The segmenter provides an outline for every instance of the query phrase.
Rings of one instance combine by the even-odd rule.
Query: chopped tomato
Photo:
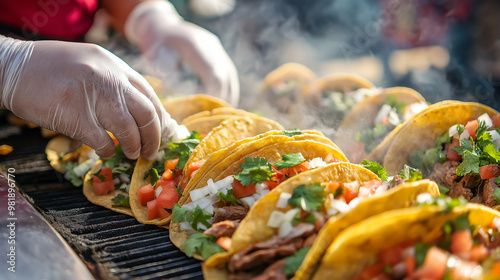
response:
[[[199,169],[204,163],[207,160],[203,159],[195,162],[190,163],[188,167],[188,170],[192,177],[192,173]]]
[[[306,161],[300,164],[293,167],[292,166],[293,173],[294,171],[293,175],[301,173],[307,171],[311,169],[311,165]]]
[[[149,184],[143,186],[137,190],[137,195],[140,201],[142,206],[146,206],[149,201],[154,200],[155,196],[155,191],[151,184]]]
[[[500,126],[500,114],[495,114],[491,116],[492,121],[494,128],[499,128]]]
[[[417,272],[420,277],[419,279],[442,279],[446,272],[447,266],[448,254],[443,250],[439,248],[434,246],[429,249],[424,259],[423,264]]]
[[[328,163],[331,163],[342,162],[342,160],[335,158],[333,158],[329,160]]]
[[[183,170],[178,169],[174,169],[172,170],[174,173],[174,177],[180,176],[183,175]]]
[[[171,215],[168,211],[163,208],[158,207],[158,211],[157,216],[159,219],[164,219],[170,216]]]
[[[346,202],[347,203],[348,203],[355,198],[358,197],[358,193],[353,192],[350,188],[345,188],[344,187],[345,191],[343,195]]]
[[[99,176],[96,176],[94,174],[94,178],[93,178],[95,181],[96,177],[97,177],[98,180],[102,182],[103,180],[102,180],[98,177],[104,177],[104,182],[105,181],[113,181],[113,179],[112,172],[110,167],[102,167],[98,173]]]
[[[179,195],[176,189],[172,188],[166,188],[162,190],[162,192],[158,195],[157,199],[158,207],[162,208],[171,209],[173,208],[175,204],[179,201]]]
[[[475,245],[471,248],[470,255],[470,260],[476,262],[480,262],[486,258],[487,256],[488,258],[489,253],[488,249],[482,244],[477,244],[479,245]]]
[[[473,120],[471,121],[470,121],[465,125],[465,129],[468,131],[469,135],[475,139],[476,137],[475,131],[479,126],[479,124],[477,120]]]
[[[467,230],[462,230],[455,232],[451,234],[451,241],[450,252],[453,254],[461,254],[468,253],[472,249],[473,243],[473,242],[470,230],[466,229]]]
[[[500,166],[496,164],[491,164],[487,165],[481,166],[479,168],[479,172],[481,179],[488,179],[496,177],[500,175]]]
[[[459,146],[459,139],[455,139],[454,137],[451,143],[452,144],[447,145],[448,147],[447,152],[447,156],[448,160],[457,161],[461,159],[461,157],[457,152],[452,150],[455,146]]]
[[[413,256],[409,256],[405,261],[406,275],[411,278],[415,272],[416,266],[416,258]]]
[[[273,173],[275,173],[276,177],[277,179],[278,177],[278,179],[283,177],[285,175],[280,171],[278,170],[276,166],[273,165],[272,168]]]
[[[158,213],[157,200],[155,199],[147,202],[148,214],[148,219],[151,220],[155,219],[157,217]]]
[[[216,243],[225,250],[228,251],[230,249],[232,241],[230,237],[229,237],[224,236],[217,239]]]
[[[166,170],[167,169],[171,170],[175,169],[175,168],[178,163],[179,159],[178,158],[176,159],[170,159],[166,160],[164,164]]]
[[[393,266],[403,261],[403,259],[402,252],[404,248],[399,244],[395,245],[387,248],[379,252],[379,260],[382,264],[387,265]]]
[[[107,181],[103,182],[95,181],[93,183],[94,193],[99,196],[103,195],[107,195],[109,192],[114,190],[115,189],[113,181]]]
[[[331,192],[335,192],[339,187],[342,187],[342,183],[341,182],[333,181],[329,183],[328,188]]]
[[[181,184],[181,191],[185,191],[184,190],[186,187],[188,183],[189,182],[184,182],[186,183]]]
[[[500,261],[497,261],[493,266],[491,270],[491,272],[493,275],[500,276]]]
[[[379,263],[365,268],[362,272],[360,276],[361,276],[361,279],[366,279],[366,280],[375,278],[382,274],[383,274],[383,270],[384,266],[382,263]]]
[[[164,173],[162,174],[161,179],[166,181],[171,180],[175,179],[174,178],[174,175],[172,171],[170,169],[166,169]]]
[[[173,180],[165,181],[160,179],[159,181],[158,179],[156,186],[159,187],[157,186],[162,186],[163,189],[169,188],[173,188],[177,186],[176,182]]]
[[[181,181],[183,177],[183,175],[179,175],[174,178],[174,181],[176,185],[177,187]]]
[[[240,198],[252,195],[252,194],[256,193],[256,189],[254,184],[250,184],[247,186],[243,186],[240,181],[236,180],[234,180],[232,184],[233,190],[233,194],[235,198]]]
[[[369,192],[374,195],[378,187],[380,187],[382,185],[382,181],[377,179],[372,179],[372,180],[364,182],[363,184],[363,188],[364,187],[371,191]]]
[[[266,181],[264,182],[268,185],[270,190],[271,190],[278,186],[279,183],[275,181]],[[273,179],[272,177],[271,179]]]

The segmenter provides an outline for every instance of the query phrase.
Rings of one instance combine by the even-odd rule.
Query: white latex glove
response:
[[[239,83],[237,71],[232,61],[224,49],[219,39],[212,33],[198,26],[183,20],[177,13],[174,7],[168,1],[147,1],[136,6],[127,19],[125,26],[125,33],[128,39],[139,46],[143,54],[151,63],[163,66],[168,69],[174,64],[178,64],[177,57],[194,71],[201,80],[204,87],[205,93],[224,99],[234,106],[238,106],[239,96]]]
[[[52,41],[22,41],[0,36],[0,108],[8,109],[18,116],[39,126],[65,134],[91,147],[102,157],[111,157],[114,153],[114,143],[105,130],[111,131],[120,143],[126,156],[133,159],[140,155],[147,159],[153,159],[160,144],[160,137],[168,138],[174,135],[178,124],[168,115],[151,87],[142,76],[133,70],[123,61],[103,48],[93,44]]]

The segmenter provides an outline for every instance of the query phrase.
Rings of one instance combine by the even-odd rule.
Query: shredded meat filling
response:
[[[208,229],[203,232],[203,233],[207,235],[211,235],[218,239],[219,238],[225,236],[231,237],[235,231],[239,224],[239,220],[234,221],[226,220],[224,221],[212,224],[212,226]]]
[[[220,208],[217,208],[214,215],[214,223],[216,223],[227,220],[234,221],[238,220],[242,220],[246,215],[249,210],[248,207],[240,206],[234,206],[230,205],[232,206],[224,206]]]

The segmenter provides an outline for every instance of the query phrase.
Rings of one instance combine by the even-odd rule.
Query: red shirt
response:
[[[20,37],[28,39],[32,39],[41,37],[46,38],[72,41],[82,39],[84,35],[90,28],[93,23],[94,15],[98,8],[97,0],[0,0],[0,23],[2,34],[14,37]]]

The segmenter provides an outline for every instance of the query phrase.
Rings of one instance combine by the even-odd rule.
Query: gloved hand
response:
[[[200,77],[206,93],[222,98],[234,106],[238,106],[239,96],[239,83],[237,71],[233,63],[216,36],[203,28],[185,21],[178,15],[174,7],[168,1],[147,1],[136,6],[127,19],[125,26],[125,34],[129,40],[139,46],[144,56],[153,64],[171,65],[177,61],[172,61],[172,57],[177,55],[181,62],[185,63]],[[164,55],[173,51],[168,62]]]
[[[0,108],[8,109],[18,116],[39,126],[65,134],[91,147],[102,157],[111,157],[114,153],[114,143],[105,130],[110,131],[119,141],[126,156],[133,159],[140,155],[147,159],[153,159],[159,146],[162,128],[164,133],[163,137],[167,138],[175,134],[177,123],[168,115],[151,87],[142,76],[133,70],[123,61],[106,50],[94,44],[61,42],[55,41],[21,41],[0,36]]]

